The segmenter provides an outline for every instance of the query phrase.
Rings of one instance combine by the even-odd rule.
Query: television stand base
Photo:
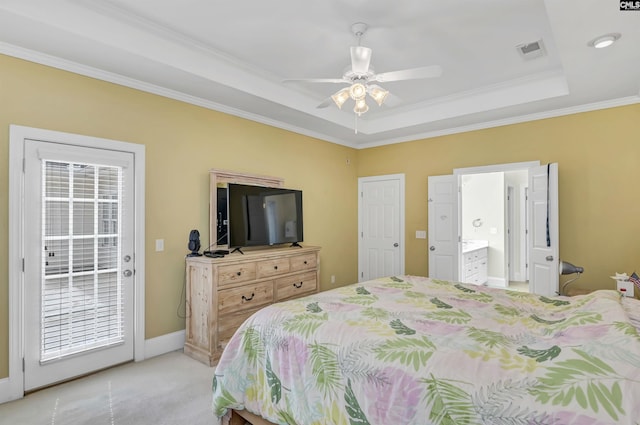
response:
[[[294,242],[289,246],[292,247],[297,247],[302,248],[302,247],[298,242]]]
[[[241,248],[242,247],[238,247],[234,248],[231,252],[230,250],[230,254],[236,252],[236,251],[240,252],[240,254],[244,255],[244,253]]]

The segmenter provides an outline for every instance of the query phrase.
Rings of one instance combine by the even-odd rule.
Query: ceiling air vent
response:
[[[544,56],[546,54],[544,46],[542,40],[538,40],[533,42],[521,44],[516,46],[517,51],[523,59],[528,60]]]

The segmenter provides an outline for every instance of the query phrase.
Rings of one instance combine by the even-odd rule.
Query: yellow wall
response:
[[[0,55],[0,130],[0,199],[0,378],[8,376],[8,125],[14,124],[89,135],[146,145],[146,286],[146,339],[183,329],[185,323],[176,314],[181,295],[189,230],[199,228],[205,244],[208,239],[208,168],[219,168],[283,177],[287,186],[304,190],[305,242],[323,247],[321,254],[321,289],[325,289],[357,281],[357,177],[398,173],[406,173],[406,273],[427,275],[427,241],[415,239],[415,230],[427,229],[427,176],[452,173],[453,168],[535,160],[560,163],[560,248],[562,258],[587,268],[577,284],[584,287],[611,287],[610,273],[640,269],[640,252],[636,240],[640,232],[640,195],[637,189],[640,177],[640,144],[637,133],[640,104],[358,151],[191,105]],[[155,252],[155,239],[165,239],[165,252]],[[336,275],[336,284],[330,284],[330,275]]]
[[[427,176],[451,174],[455,168],[539,160],[541,164],[557,161],[559,170],[560,251],[562,259],[584,267],[586,272],[572,286],[588,288],[614,288],[614,282],[608,277],[616,272],[640,272],[640,251],[638,240],[640,233],[640,142],[638,126],[640,119],[640,104],[572,115],[363,150],[358,152],[358,177],[398,173],[406,173],[406,273],[424,275],[428,274],[427,240],[415,239],[415,231],[427,229]]]
[[[191,105],[47,67],[0,55],[0,362],[0,378],[8,376],[8,173],[9,125],[14,124],[112,139],[146,145],[146,339],[184,329],[184,320],[176,315],[184,281],[184,255],[188,253],[188,237],[190,229],[200,229],[203,246],[208,242],[208,169],[217,168],[283,177],[286,186],[303,190],[306,245],[321,245],[321,289],[357,281],[357,183],[355,150]],[[155,252],[155,239],[165,239],[165,251]],[[330,275],[336,275],[336,284],[330,284]]]

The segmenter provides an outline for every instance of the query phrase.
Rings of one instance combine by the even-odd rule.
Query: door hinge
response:
[[[23,257],[22,259],[22,272],[26,271],[25,270],[25,261]]]
[[[361,232],[361,238],[363,238],[363,232]]]
[[[361,198],[363,198],[363,193],[361,190]]]
[[[23,356],[22,361],[22,371],[25,372],[25,360]]]
[[[22,170],[24,174],[26,171],[26,158],[23,157],[22,164]]]

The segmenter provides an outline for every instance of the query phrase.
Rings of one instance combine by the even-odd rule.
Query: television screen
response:
[[[301,242],[303,238],[302,192],[297,190],[236,184],[229,184],[227,197],[228,207],[228,239],[230,248],[236,247],[270,245]]]

